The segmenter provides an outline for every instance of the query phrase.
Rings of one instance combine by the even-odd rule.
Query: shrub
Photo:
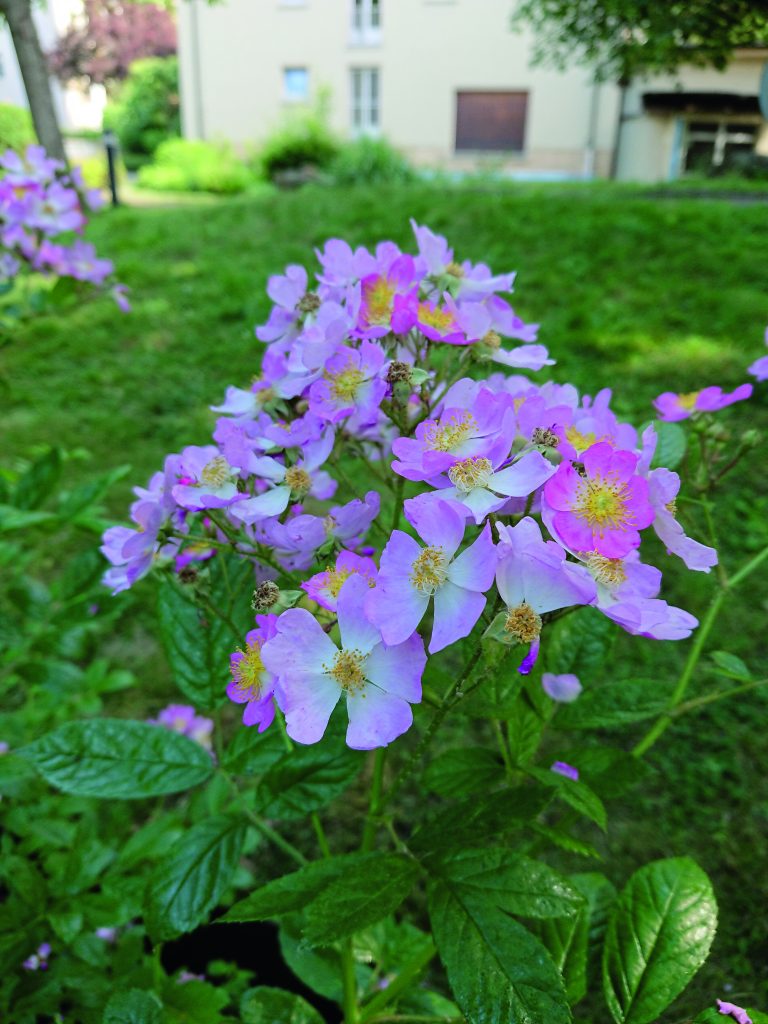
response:
[[[134,170],[148,162],[163,141],[180,134],[180,119],[178,85],[178,61],[176,57],[142,59],[132,65],[131,73],[120,92],[117,101],[107,106],[104,119],[105,127],[118,135],[127,169]]]
[[[257,170],[267,179],[272,180],[281,172],[309,167],[322,169],[328,167],[339,152],[339,144],[331,132],[322,114],[315,110],[303,110],[295,112],[267,138],[257,157]]]
[[[10,149],[19,152],[23,150],[30,144],[35,143],[36,139],[31,117],[27,110],[7,103],[0,103],[0,152]]]
[[[243,191],[253,182],[253,174],[236,156],[229,146],[196,140],[179,139],[168,139],[158,147],[153,163],[140,168],[138,182],[140,187],[161,191],[202,191],[220,194],[235,194]]]
[[[403,155],[384,139],[374,139],[363,137],[343,147],[330,166],[329,172],[335,184],[343,185],[397,183],[401,184],[413,181],[416,177],[415,172]]]

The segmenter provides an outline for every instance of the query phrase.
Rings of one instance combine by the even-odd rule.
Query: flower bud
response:
[[[398,360],[393,360],[389,366],[386,377],[387,383],[393,386],[400,383],[410,384],[412,367],[411,364]]]
[[[252,608],[256,612],[266,612],[277,603],[280,595],[279,587],[273,581],[265,581],[258,586],[254,591],[251,603]]]

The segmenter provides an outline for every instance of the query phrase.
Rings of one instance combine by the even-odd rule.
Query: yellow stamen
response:
[[[522,643],[532,643],[540,635],[542,627],[542,617],[524,602],[513,608],[508,608],[506,620],[504,626],[504,631],[510,634]]]
[[[461,265],[454,261],[453,261],[447,265],[445,269],[445,273],[450,276],[457,278],[462,278],[464,275],[464,269]]]
[[[224,456],[218,455],[208,462],[202,470],[200,479],[202,483],[215,488],[220,488],[230,479],[231,469]]]
[[[501,345],[501,336],[494,330],[490,330],[481,338],[481,343],[492,349],[499,349]]]
[[[617,586],[628,580],[623,560],[618,558],[610,558],[603,556],[596,552],[591,552],[587,558],[587,566],[596,580],[600,583],[609,586]]]
[[[486,487],[493,470],[492,463],[486,457],[470,457],[451,467],[448,472],[449,479],[459,492],[468,493],[478,487]]]
[[[292,466],[286,470],[285,481],[292,491],[302,495],[308,492],[312,484],[311,478],[308,472],[303,468],[296,466]]]
[[[453,450],[466,440],[478,426],[469,412],[465,412],[460,419],[453,417],[442,426],[434,425],[427,430],[425,440],[428,449],[436,451],[449,452]]]
[[[442,548],[434,546],[430,546],[423,549],[412,565],[411,582],[415,588],[423,593],[431,595],[447,580],[448,570],[448,560]]]
[[[333,397],[338,401],[343,402],[353,400],[356,393],[365,378],[363,372],[357,368],[353,364],[349,364],[347,368],[335,374],[325,374],[330,384]]]
[[[365,574],[359,573],[358,569],[344,569],[328,568],[325,574],[326,577],[324,587],[333,598],[337,598],[341,588],[346,580],[353,575],[361,575],[367,583],[369,587],[375,587],[375,582],[372,578]]]
[[[365,683],[365,676],[363,667],[366,657],[358,649],[337,651],[332,667],[323,666],[325,672],[333,677],[336,682],[345,690],[353,693],[361,688]]]
[[[565,435],[567,440],[576,450],[580,454],[596,443],[597,438],[594,432],[583,433],[573,426],[568,426],[565,431]]]
[[[369,325],[389,325],[391,317],[392,306],[395,290],[385,278],[379,277],[363,286],[363,301],[365,305],[365,315]]]
[[[261,654],[261,641],[256,640],[247,644],[246,650],[241,652],[244,656],[232,669],[233,679],[237,692],[251,700],[258,700],[261,692],[263,677],[265,670]]]
[[[626,484],[616,478],[613,473],[603,477],[598,475],[582,481],[576,495],[576,500],[572,510],[576,516],[584,520],[593,532],[597,531],[601,537],[606,530],[626,530],[632,527],[635,517],[627,505],[630,495]]]
[[[694,392],[686,393],[678,395],[678,404],[684,409],[690,411],[695,409],[696,402],[700,394],[700,390]]]
[[[425,303],[419,304],[419,318],[420,322],[429,326],[440,332],[445,332],[456,327],[456,323],[453,314],[446,310],[436,307],[432,307]]]
[[[677,508],[677,503],[676,499],[672,499],[665,505],[665,509],[676,519],[678,509]]]

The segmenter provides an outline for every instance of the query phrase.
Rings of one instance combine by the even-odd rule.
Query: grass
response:
[[[487,261],[496,271],[518,268],[515,310],[527,320],[542,321],[542,339],[558,362],[554,375],[592,393],[612,386],[618,413],[638,423],[650,418],[650,401],[662,390],[692,390],[710,383],[731,387],[745,380],[745,366],[761,353],[761,336],[767,319],[764,260],[765,212],[757,206],[674,198],[654,203],[636,189],[470,185],[455,188],[429,185],[337,191],[314,187],[290,194],[173,207],[108,210],[91,225],[89,238],[118,264],[119,277],[131,286],[134,312],[123,317],[108,300],[86,302],[26,324],[0,353],[4,383],[3,458],[21,459],[50,442],[88,450],[90,458],[69,463],[73,480],[128,462],[133,470],[108,496],[109,513],[122,519],[133,483],[143,483],[167,452],[206,440],[213,418],[207,407],[221,399],[227,383],[245,384],[258,370],[260,349],[251,329],[267,315],[266,278],[290,262],[312,263],[312,248],[339,234],[355,246],[387,238],[411,248],[409,217],[447,234],[459,257]],[[766,700],[758,694],[716,705],[677,722],[648,758],[656,773],[640,793],[612,808],[611,826],[603,846],[614,882],[621,884],[635,867],[655,857],[690,853],[714,878],[721,906],[721,925],[711,962],[666,1020],[680,1020],[727,993],[735,1002],[764,1006],[768,1000],[768,945],[763,912],[768,896],[768,755],[764,740]],[[763,451],[729,483],[719,523],[725,562],[734,565],[767,541],[768,486]],[[741,655],[755,672],[765,676],[766,577],[752,580],[738,605],[727,609],[716,645]],[[622,638],[610,667],[619,676],[674,674],[686,646]],[[150,614],[139,602],[125,619],[126,644],[116,639],[113,653],[158,679],[157,652],[143,628]],[[670,569],[666,597],[701,615],[712,587],[711,579]],[[722,417],[735,436],[747,426],[766,432],[768,409],[764,395]],[[714,679],[703,665],[695,685],[705,690]]]

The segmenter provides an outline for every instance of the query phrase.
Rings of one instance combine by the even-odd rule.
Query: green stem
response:
[[[751,681],[742,685],[693,699],[681,704],[670,713],[673,717],[677,717],[687,713],[699,707],[725,699],[763,686],[768,685],[768,679]]]
[[[666,710],[634,748],[632,752],[635,757],[642,757],[667,729],[671,724],[677,708],[682,701],[704,649],[706,642],[727,597],[764,562],[768,559],[768,546],[749,561],[729,579],[726,586],[721,585],[719,590],[713,597],[705,617],[698,630],[694,642]]]
[[[344,1024],[359,1024],[360,1020],[357,1001],[357,989],[354,958],[351,938],[343,942],[340,953],[342,971]]]
[[[313,825],[321,852],[324,858],[328,858],[332,855],[331,850],[320,819],[318,813],[312,812],[311,819]]]
[[[436,949],[434,945],[430,944],[407,964],[385,989],[376,994],[362,1009],[361,1024],[369,1024],[380,1010],[384,1009],[396,1000],[418,977],[436,954]],[[435,1018],[426,1018],[430,1020]]]
[[[394,495],[394,510],[391,531],[396,530],[399,526],[401,517],[403,502],[403,494],[405,482],[405,478],[398,475]]]
[[[386,748],[380,747],[375,750],[373,761],[373,777],[368,812],[365,823],[361,847],[362,852],[370,852],[373,848],[380,811],[386,753]]]
[[[388,1014],[384,1014],[373,1018],[367,1019],[366,1024],[466,1024],[466,1018],[462,1017],[439,1017],[423,1015],[397,1014],[392,1015]]]
[[[227,782],[240,804],[245,815],[251,823],[259,832],[298,864],[303,867],[309,860],[295,847],[285,839],[253,811],[245,801],[244,795],[240,793],[235,782],[228,773],[220,769],[219,773]]]

